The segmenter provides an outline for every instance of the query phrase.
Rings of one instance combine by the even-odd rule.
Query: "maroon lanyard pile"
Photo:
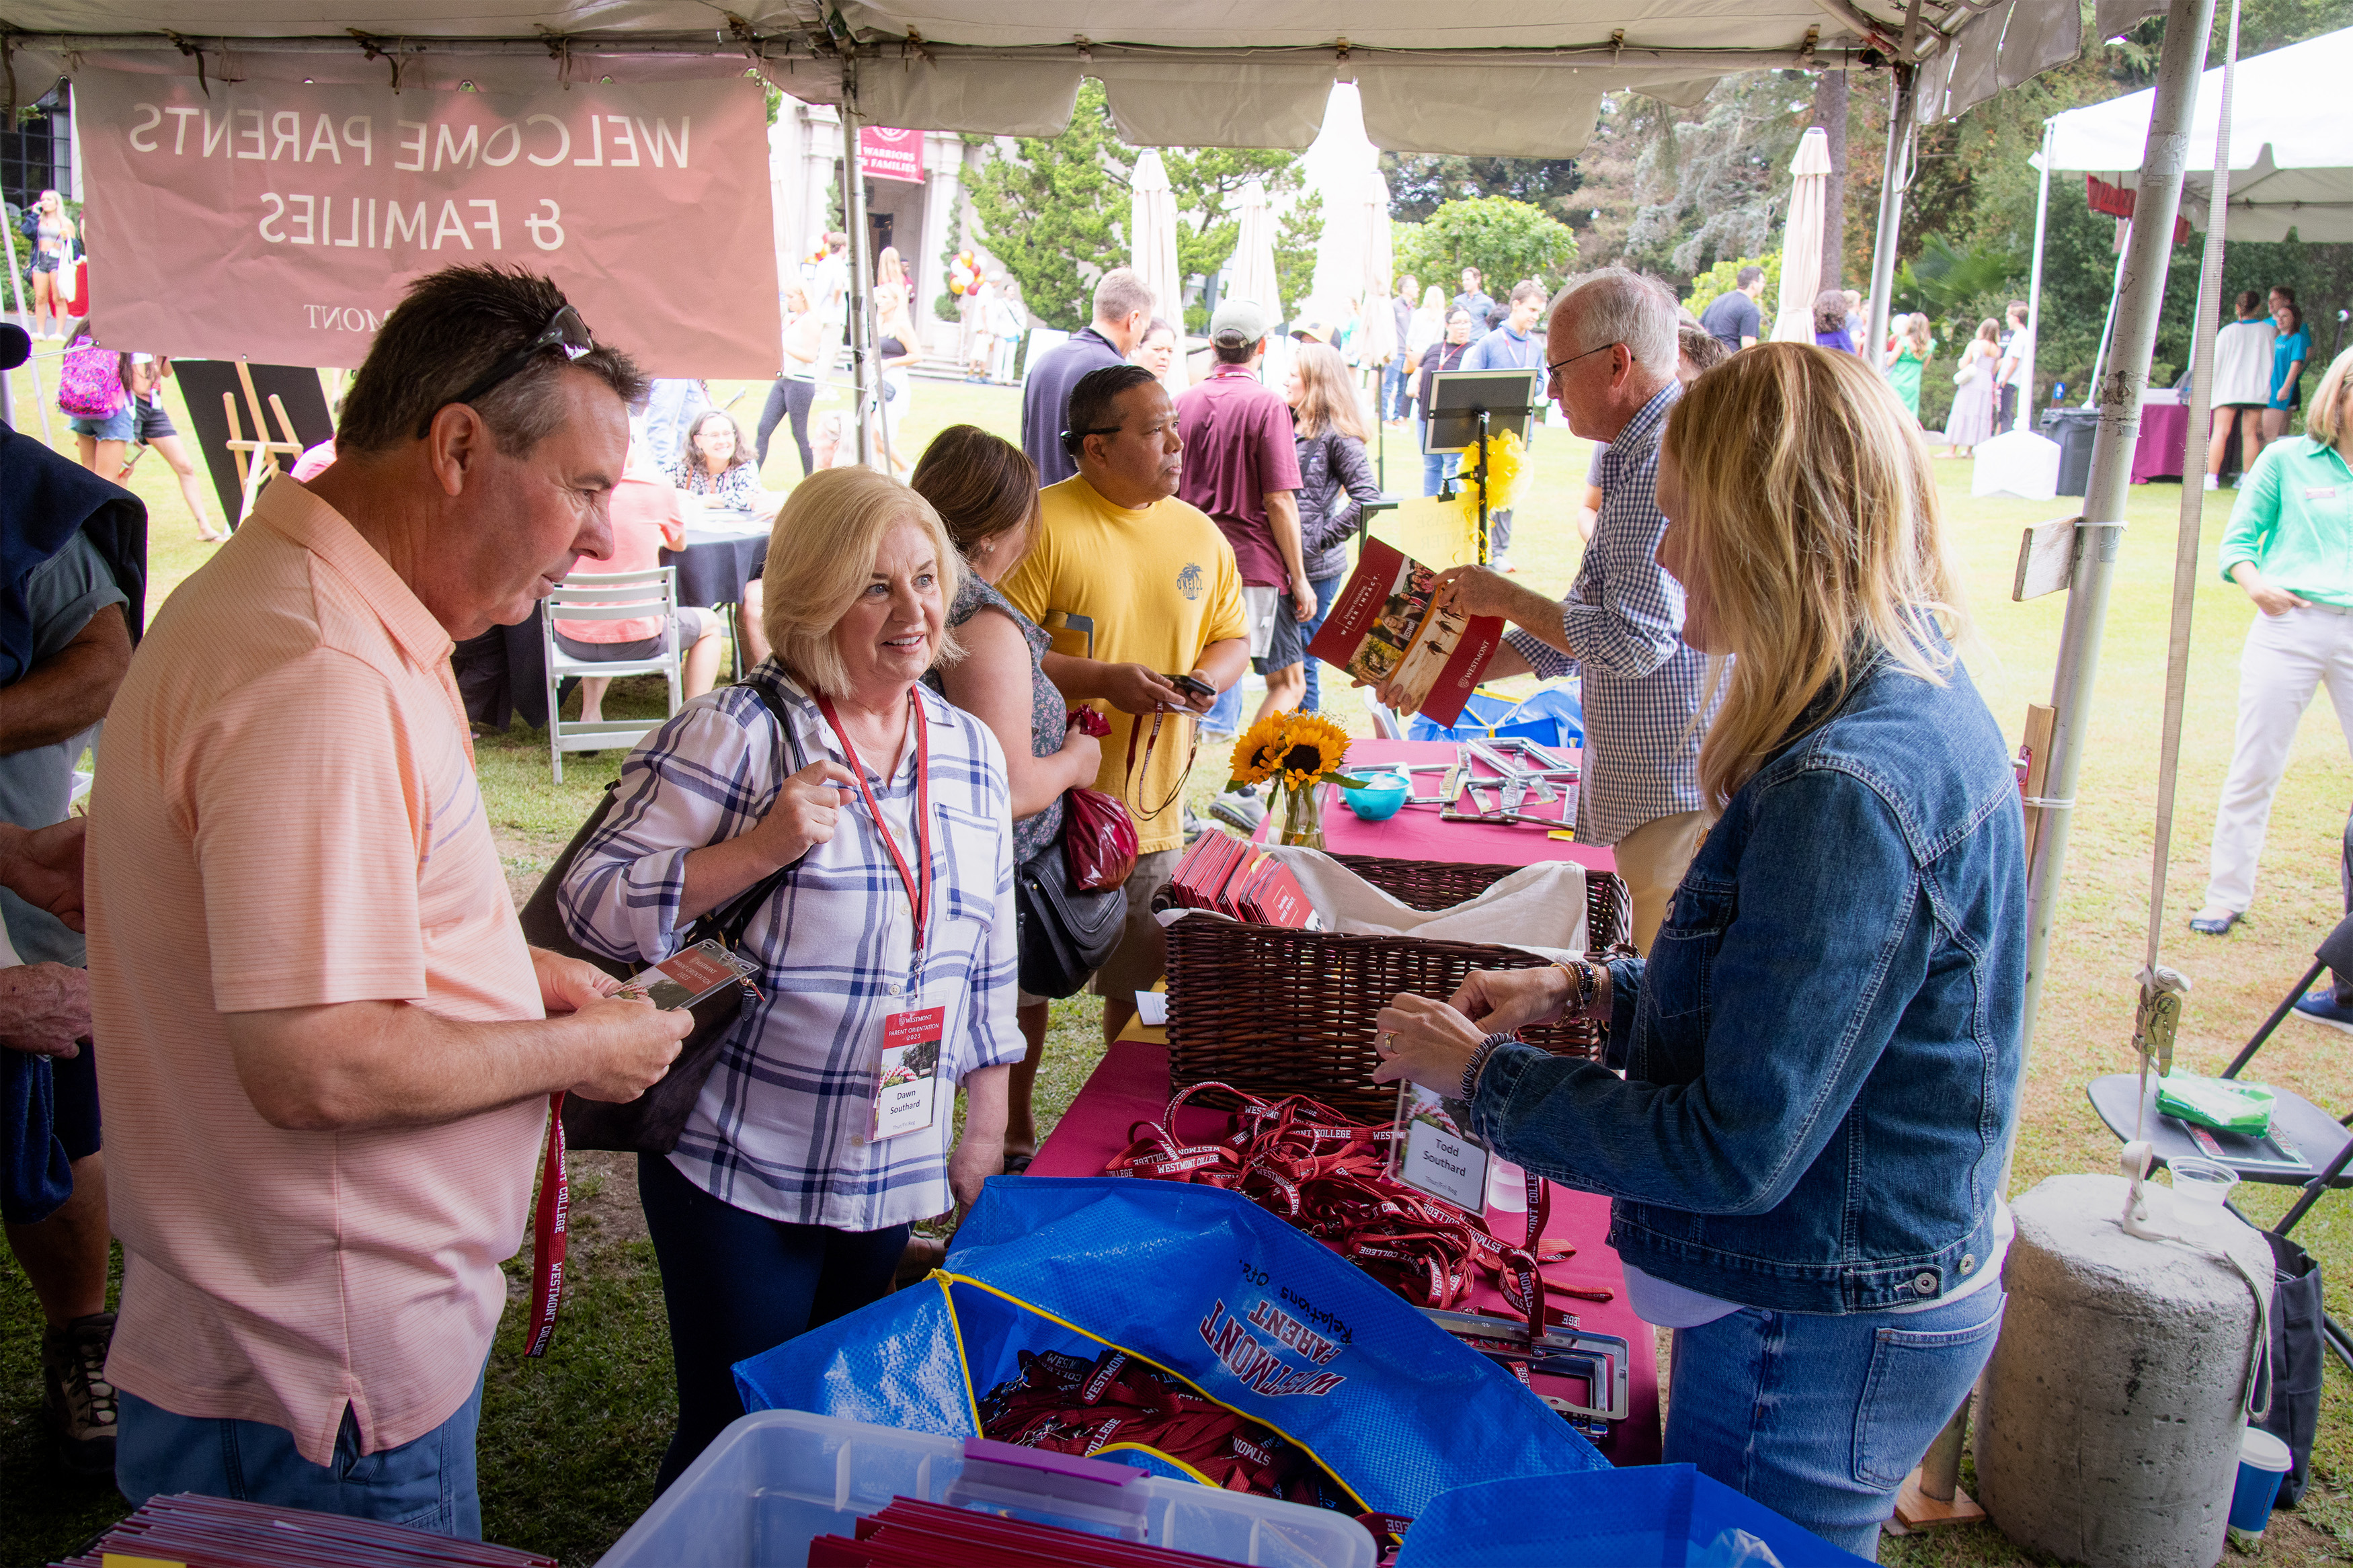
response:
[[[1116,1349],[1107,1349],[1093,1363],[1059,1352],[1018,1352],[1019,1375],[991,1391],[981,1403],[982,1435],[996,1440],[1083,1457],[1092,1455],[1113,1443],[1137,1445],[1182,1463],[1219,1487],[1316,1505],[1324,1503],[1315,1465],[1280,1434],[1203,1396],[1191,1386]]]
[[[1516,1246],[1494,1237],[1482,1215],[1469,1212],[1389,1179],[1385,1146],[1398,1136],[1393,1127],[1350,1124],[1337,1112],[1303,1095],[1270,1101],[1219,1083],[1200,1083],[1177,1092],[1160,1122],[1139,1121],[1130,1128],[1131,1145],[1106,1166],[1106,1173],[1202,1184],[1237,1191],[1324,1242],[1401,1295],[1427,1308],[1501,1313],[1470,1305],[1468,1296],[1481,1278],[1491,1279],[1534,1334],[1546,1326],[1574,1327],[1573,1314],[1546,1306],[1546,1290],[1591,1300],[1611,1300],[1611,1291],[1547,1282],[1540,1267],[1573,1257],[1574,1250],[1541,1242],[1549,1210],[1549,1188],[1529,1175],[1526,1237]],[[1244,1102],[1227,1136],[1210,1142],[1184,1144],[1170,1131],[1184,1102],[1204,1089],[1219,1089]]]

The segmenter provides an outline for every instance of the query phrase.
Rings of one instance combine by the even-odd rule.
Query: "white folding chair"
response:
[[[1406,739],[1405,728],[1397,715],[1367,692],[1364,701],[1373,726],[1375,738],[1383,741],[1393,741]]]
[[[661,722],[641,719],[569,722],[561,719],[557,695],[564,678],[662,674],[668,681],[668,715],[676,715],[682,701],[677,629],[676,568],[664,566],[649,570],[606,574],[575,574],[557,585],[543,602],[542,623],[545,661],[552,771],[555,782],[562,783],[564,752],[631,747]],[[598,661],[577,659],[564,652],[555,638],[555,622],[635,620],[659,616],[660,648],[652,658],[633,660]]]

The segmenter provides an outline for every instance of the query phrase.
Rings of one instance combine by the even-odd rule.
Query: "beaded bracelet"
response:
[[[1565,1014],[1569,1016],[1577,1016],[1589,1013],[1598,995],[1599,980],[1596,966],[1585,961],[1556,961],[1552,964],[1570,976],[1576,986],[1575,1003],[1565,1005]]]
[[[1478,1084],[1488,1059],[1501,1045],[1513,1042],[1513,1037],[1507,1035],[1494,1035],[1482,1040],[1466,1064],[1459,1086],[1459,1098],[1467,1102],[1474,1100]]]

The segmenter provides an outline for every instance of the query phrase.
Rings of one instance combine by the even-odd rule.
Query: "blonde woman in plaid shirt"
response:
[[[664,1487],[740,1412],[730,1365],[879,1298],[889,1289],[913,1222],[972,1201],[1001,1163],[1008,1067],[1024,1054],[1014,1016],[1017,963],[1010,804],[1001,748],[987,728],[918,680],[957,648],[943,620],[963,568],[932,505],[903,485],[864,468],[838,468],[805,479],[781,512],[765,567],[766,629],[776,652],[738,684],[693,700],[628,757],[605,828],[583,846],[561,896],[575,940],[613,959],[653,963],[678,951],[693,919],[789,867],[746,930],[742,950],[760,963],[756,984],[674,1152],[640,1157],[638,1184],[664,1283],[679,1387],[681,1422],[656,1479]],[[929,1125],[895,1134],[874,1120],[885,1031],[937,1009],[938,1081]],[[954,1089],[968,1098],[964,1135],[950,1145]],[[755,687],[765,687],[789,717],[782,731]]]

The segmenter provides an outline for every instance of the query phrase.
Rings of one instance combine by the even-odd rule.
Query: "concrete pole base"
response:
[[[2089,1568],[2210,1568],[2221,1558],[2243,1422],[2241,1403],[2258,1308],[2246,1281],[2222,1259],[2125,1235],[2118,1224],[2127,1188],[2121,1176],[2068,1175],[2047,1179],[2014,1204],[2017,1233],[2003,1270],[2009,1299],[2002,1333],[1981,1385],[1976,1447],[1980,1499],[1998,1526],[2017,1543]],[[2273,1267],[2267,1245],[2249,1226],[2228,1216],[2191,1237],[2206,1247],[2226,1247],[2268,1283]],[[2160,1193],[2158,1218],[2169,1209],[2169,1193]]]

